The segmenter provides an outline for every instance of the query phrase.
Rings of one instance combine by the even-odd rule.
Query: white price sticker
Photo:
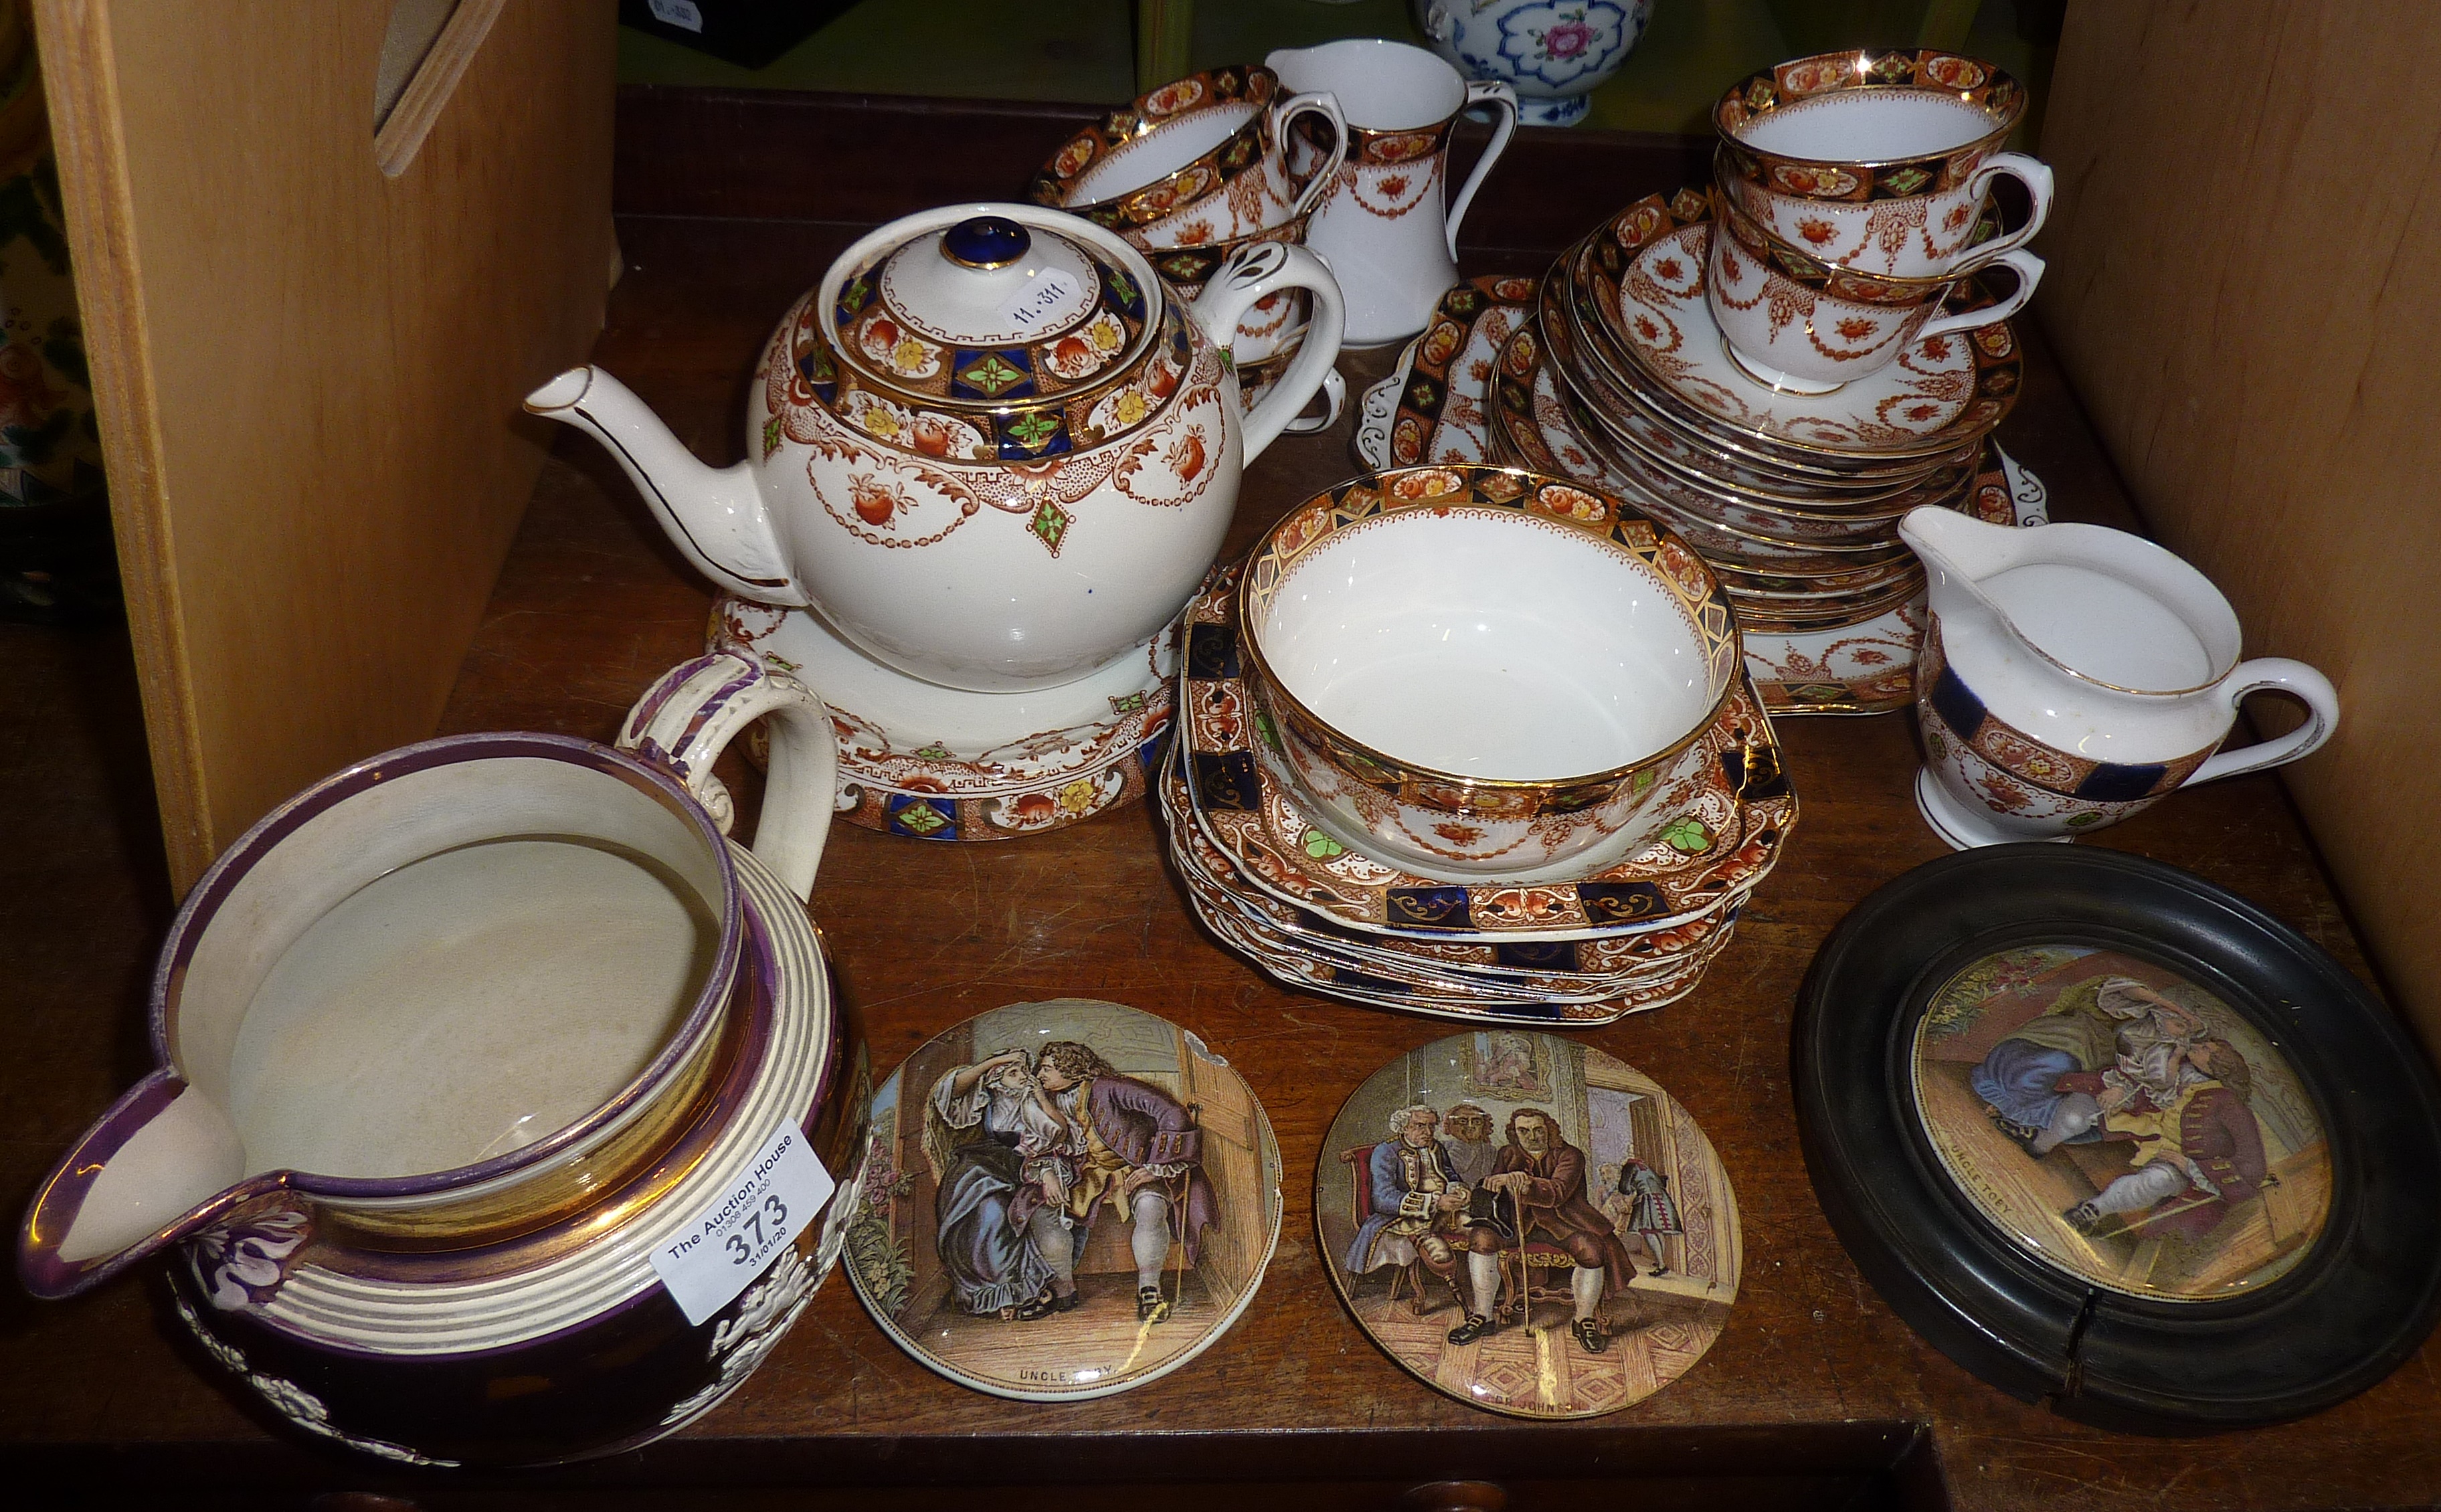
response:
[[[798,1127],[785,1124],[748,1163],[719,1198],[683,1230],[653,1250],[652,1265],[692,1324],[700,1324],[729,1304],[771,1263],[820,1213],[837,1185]]]
[[[1056,267],[1046,267],[1038,271],[1020,294],[1002,307],[1002,318],[1022,332],[1029,330],[1063,306],[1073,302],[1079,292],[1079,284],[1072,275]]]
[[[648,7],[655,18],[665,24],[699,33],[703,30],[703,17],[695,0],[648,0]]]

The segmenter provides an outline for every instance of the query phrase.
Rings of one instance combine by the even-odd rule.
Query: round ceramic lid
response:
[[[1068,1401],[1109,1395],[1163,1377],[1192,1359],[1230,1327],[1252,1300],[1279,1236],[1282,1210],[1279,1153],[1267,1116],[1244,1080],[1191,1033],[1149,1013],[1102,1000],[1068,999],[1004,1005],[931,1038],[895,1070],[874,1096],[872,1162],[846,1250],[853,1287],[877,1323],[923,1365],[967,1387],[1023,1401]]]
[[[1737,1293],[1743,1254],[1738,1212],[1728,1179],[1709,1143],[1684,1107],[1637,1070],[1582,1042],[1518,1029],[1492,1029],[1439,1039],[1398,1058],[1370,1076],[1344,1105],[1324,1143],[1313,1202],[1324,1264],[1357,1322],[1397,1362],[1443,1394],[1499,1413],[1534,1418],[1594,1417],[1638,1402],[1693,1366],[1719,1335]]]
[[[1148,341],[1158,293],[1104,253],[1052,226],[1047,212],[1008,206],[1008,215],[986,210],[923,230],[875,258],[845,279],[830,313],[841,359],[875,387],[919,404],[996,408],[1099,386],[1125,370]]]

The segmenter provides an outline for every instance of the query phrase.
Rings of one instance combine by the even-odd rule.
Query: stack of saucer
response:
[[[1188,606],[1175,752],[1157,776],[1170,853],[1196,915],[1215,936],[1285,984],[1365,1004],[1478,1022],[1595,1024],[1673,1000],[1691,990],[1727,942],[1746,898],[1775,863],[1797,816],[1772,729],[1753,687],[1738,668],[1732,632],[1722,695],[1704,706],[1690,738],[1663,753],[1656,778],[1629,777],[1637,815],[1556,860],[1521,849],[1516,870],[1502,874],[1499,860],[1422,865],[1349,822],[1345,807],[1316,794],[1287,711],[1273,705],[1240,625],[1242,578],[1267,570],[1259,546],[1254,567],[1221,567]],[[1282,531],[1329,532],[1365,525],[1414,496],[1454,512],[1571,508],[1649,544],[1657,540],[1647,522],[1587,492],[1504,468],[1451,466],[1356,478],[1293,511]],[[1563,815],[1534,821],[1535,846],[1573,820]],[[1401,806],[1386,779],[1365,797],[1379,808]],[[1662,532],[1659,550],[1685,550]]]
[[[1925,571],[1895,533],[1898,519],[1928,503],[2016,520],[2007,487],[1989,487],[1985,439],[2016,401],[2021,367],[2016,335],[2006,320],[1914,343],[1886,367],[1823,394],[1766,387],[1736,360],[1716,325],[1705,290],[1713,206],[1709,194],[1691,189],[1635,202],[1559,259],[1539,289],[1534,319],[1510,335],[1497,359],[1489,428],[1493,456],[1617,492],[1684,535],[1719,572],[1743,625],[1762,634],[1804,635],[1864,625],[1921,598]],[[1952,309],[1991,302],[1991,292],[1972,278]],[[1860,711],[1906,702],[1904,686],[1860,704]]]

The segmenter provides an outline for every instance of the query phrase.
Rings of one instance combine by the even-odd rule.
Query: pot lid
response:
[[[932,223],[850,274],[830,311],[840,357],[873,387],[919,404],[995,409],[1097,386],[1128,369],[1144,351],[1158,312],[1158,294],[1146,279],[1051,224],[1061,219],[1084,232],[1082,223],[1015,206],[981,207],[948,224]]]

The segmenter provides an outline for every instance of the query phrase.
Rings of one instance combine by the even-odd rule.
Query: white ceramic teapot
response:
[[[527,408],[583,427],[610,448],[685,556],[723,588],[767,604],[813,606],[854,644],[900,672],[951,688],[999,692],[1060,685],[1132,655],[1172,621],[1208,567],[1233,513],[1241,467],[1297,416],[1333,367],[1344,324],[1340,290],[1324,263],[1301,248],[1264,243],[1225,262],[1190,311],[1172,303],[1143,255],[1113,233],[1055,209],[1009,204],[946,207],[888,225],[851,246],[783,320],[766,347],[748,420],[748,460],[722,471],[705,467],[616,379],[589,366],[561,374],[528,397]],[[1242,418],[1231,362],[1206,332],[1236,333],[1240,316],[1269,294],[1293,287],[1312,291],[1312,325],[1290,371]]]

